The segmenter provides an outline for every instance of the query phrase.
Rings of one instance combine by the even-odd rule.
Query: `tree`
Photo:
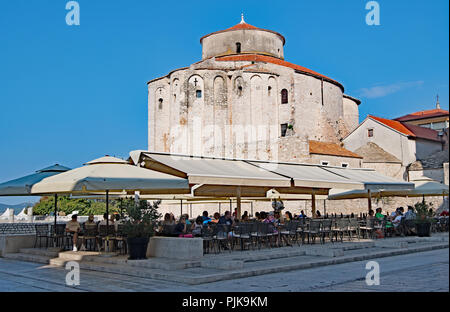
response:
[[[63,212],[67,215],[72,213],[74,211],[78,211],[80,216],[81,215],[85,216],[91,214],[100,215],[106,212],[106,201],[85,199],[81,198],[72,198],[65,196],[61,196],[63,197],[58,197],[57,207],[59,212]],[[33,215],[48,215],[54,212],[55,202],[55,198],[52,196],[43,196],[38,203],[35,204],[33,208]],[[111,201],[109,207],[109,212],[118,212],[115,201]]]

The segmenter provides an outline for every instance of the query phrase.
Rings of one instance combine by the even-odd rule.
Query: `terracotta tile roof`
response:
[[[317,77],[323,78],[328,81],[333,83],[344,89],[342,85],[338,82],[330,78],[307,68],[273,57],[264,55],[256,54],[237,54],[235,55],[216,57],[216,61],[239,61],[258,62],[262,62],[274,64],[291,68],[298,71]]]
[[[394,120],[386,119],[369,115],[368,117],[378,121],[393,129],[394,129],[408,136],[418,138],[436,141],[440,141],[438,134],[438,131],[418,126],[408,124]]]
[[[310,140],[309,143],[309,153],[312,154],[316,154],[336,156],[355,158],[363,158],[363,157],[346,149],[342,147],[338,144],[333,143]]]
[[[240,23],[234,26],[227,29],[214,32],[201,37],[200,41],[202,44],[203,39],[212,35],[229,31],[242,30],[257,30],[269,32],[273,33],[279,36],[282,40],[284,45],[286,40],[284,36],[283,36],[277,32],[270,30],[259,28],[244,22],[245,23]]]
[[[419,138],[437,141],[441,141],[438,135],[439,132],[435,130],[418,126],[405,123],[402,124],[409,129],[415,136]]]
[[[408,136],[412,136],[413,137],[415,136],[413,132],[412,132],[401,123],[401,122],[393,120],[381,118],[379,117],[369,115],[368,117],[375,120],[380,122],[391,128],[396,130]]]
[[[426,110],[413,113],[396,118],[393,120],[402,121],[407,121],[418,120],[428,118],[445,116],[449,117],[449,111],[441,109],[433,109],[431,110]]]

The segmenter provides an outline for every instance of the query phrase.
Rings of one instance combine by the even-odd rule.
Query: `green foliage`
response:
[[[429,206],[432,206],[432,203],[429,204],[424,201],[420,202],[417,202],[414,206],[414,210],[416,214],[416,223],[429,223],[434,221],[433,217],[434,213],[433,209]]]
[[[59,212],[63,212],[67,215],[72,213],[74,211],[79,211],[79,215],[85,216],[91,214],[100,215],[106,212],[106,202],[79,198],[71,198],[66,196],[64,197],[58,197],[57,206]],[[45,196],[41,197],[40,201],[34,205],[33,210],[33,215],[46,215],[50,214],[54,212],[55,202],[54,196],[49,197]],[[109,207],[109,211],[112,213],[118,211],[115,201],[110,201]]]
[[[140,200],[137,204],[134,199],[119,199],[119,208],[122,212],[125,210],[128,216],[128,220],[124,224],[124,232],[129,238],[146,237],[150,237],[154,235],[154,225],[157,220],[161,217],[157,210],[159,205],[162,201],[156,201],[151,204],[145,200]]]

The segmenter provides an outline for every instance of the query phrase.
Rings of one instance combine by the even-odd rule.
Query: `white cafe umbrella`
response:
[[[97,193],[106,193],[106,212],[109,213],[109,192],[133,193],[138,190],[141,194],[169,194],[173,193],[178,194],[183,193],[188,194],[190,191],[188,180],[163,173],[132,165],[125,161],[114,157],[106,156],[89,162],[84,165],[56,176],[46,178],[32,187],[32,193],[82,194]],[[107,226],[109,222],[107,218]]]
[[[187,179],[177,177],[132,165],[125,161],[114,157],[107,156],[88,162],[83,166],[60,174],[56,176],[49,177],[32,186],[31,191],[32,194],[47,194],[51,193],[64,194],[85,194],[99,192],[122,192],[133,193],[138,190],[143,194],[151,194],[190,193],[189,186]]]

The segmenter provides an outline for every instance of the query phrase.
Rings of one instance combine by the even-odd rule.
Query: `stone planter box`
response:
[[[148,244],[147,253],[147,257],[156,257],[176,259],[189,260],[197,260],[203,258],[203,239],[199,238],[189,238],[167,237],[151,237]]]
[[[0,235],[0,257],[8,253],[17,253],[20,249],[25,248],[33,248],[35,240],[35,235],[19,234],[12,234],[10,235]]]

